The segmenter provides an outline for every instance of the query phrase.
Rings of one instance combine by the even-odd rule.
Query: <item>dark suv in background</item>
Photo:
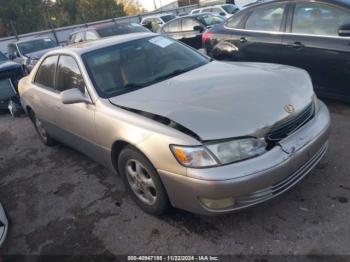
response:
[[[316,92],[320,95],[342,100],[350,101],[350,2],[342,0],[294,0],[288,1],[278,0],[255,5],[247,8],[237,13],[224,24],[210,30],[203,36],[204,44],[207,54],[217,59],[279,63],[299,67],[308,71],[314,84]]]
[[[112,23],[95,26],[77,30],[70,34],[68,41],[68,44],[72,44],[86,41],[90,41],[102,38],[116,35],[120,35],[132,33],[145,32],[149,32],[149,30],[139,24],[133,23],[119,22],[121,23]]]
[[[47,52],[60,47],[57,42],[48,37],[38,37],[29,39],[23,40],[8,44],[8,52],[10,60],[12,60],[22,65],[23,68],[26,73],[29,73],[40,58]]]
[[[10,60],[0,51],[0,111],[8,110],[9,109],[12,115],[17,115],[21,108],[20,100],[19,99],[18,92],[17,88],[19,80],[24,76],[24,73],[21,65]]]

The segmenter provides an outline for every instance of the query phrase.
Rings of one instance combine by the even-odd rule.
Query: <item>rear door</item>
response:
[[[350,97],[350,37],[342,37],[338,35],[338,30],[341,26],[350,24],[350,11],[341,7],[328,3],[318,2],[300,1],[292,5],[288,21],[287,32],[283,39],[282,57],[283,63],[299,67],[308,71],[312,78],[315,89],[320,94],[340,98]]]
[[[202,33],[204,30],[204,25],[192,18],[185,18],[181,20],[182,28],[182,37],[181,41],[190,46],[197,49],[202,48]],[[203,31],[199,30],[199,28],[203,28]]]
[[[181,28],[181,19],[178,19],[171,21],[164,25],[164,26],[162,29],[162,33],[176,40],[181,41],[183,37],[183,34]]]
[[[63,104],[61,101],[57,109],[58,113],[56,116],[56,121],[61,130],[60,139],[66,143],[83,152],[89,154],[93,152],[95,153],[98,148],[97,144],[95,124],[94,118],[95,114],[95,105],[92,103],[85,103]],[[76,88],[80,90],[85,96],[89,97],[84,80],[77,62],[73,57],[65,55],[61,55],[59,59],[57,70],[56,84],[55,89],[60,93],[69,89]]]

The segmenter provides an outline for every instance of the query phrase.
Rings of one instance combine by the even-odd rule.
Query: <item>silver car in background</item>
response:
[[[21,80],[19,89],[23,106],[30,117],[42,141],[47,145],[53,145],[58,141],[66,143],[120,174],[137,204],[147,212],[160,215],[170,206],[201,214],[218,214],[235,211],[258,204],[281,194],[301,180],[320,160],[326,151],[330,124],[330,115],[325,105],[315,96],[309,75],[303,70],[282,65],[254,63],[226,63],[214,61],[192,49],[174,40],[151,33],[140,33],[110,38],[72,46],[51,52],[41,59],[29,76]]]

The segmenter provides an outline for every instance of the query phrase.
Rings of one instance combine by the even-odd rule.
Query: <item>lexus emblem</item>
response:
[[[294,112],[295,110],[293,105],[289,104],[285,106],[284,109],[286,112],[290,114]]]

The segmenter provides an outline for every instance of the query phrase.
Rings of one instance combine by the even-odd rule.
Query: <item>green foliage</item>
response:
[[[58,0],[54,1],[50,0],[0,0],[0,37],[2,37],[15,34],[15,30],[19,34],[47,29],[53,26],[57,27],[84,23],[117,17],[125,15],[123,4],[118,4],[116,0]]]

